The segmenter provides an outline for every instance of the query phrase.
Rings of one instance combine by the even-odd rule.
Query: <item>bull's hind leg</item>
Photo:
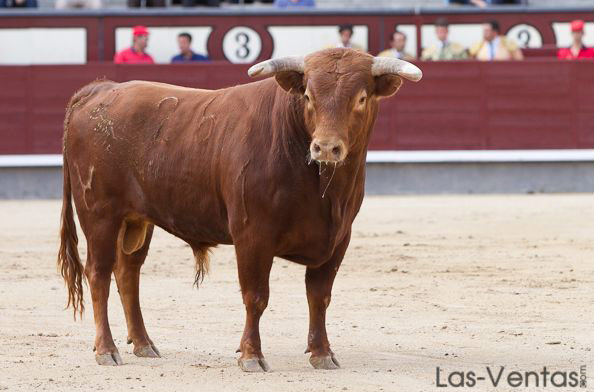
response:
[[[330,303],[332,287],[335,277],[343,258],[350,239],[350,234],[346,239],[338,248],[332,258],[321,266],[314,268],[307,267],[305,277],[306,287],[310,318],[309,322],[308,345],[305,353],[311,352],[310,362],[313,367],[317,369],[338,369],[340,365],[330,347],[326,330],[326,310]]]
[[[96,331],[95,344],[96,360],[99,365],[122,365],[123,363],[112,337],[108,319],[108,300],[112,273],[116,257],[116,244],[118,232],[118,225],[106,220],[98,220],[93,222],[93,226],[89,228],[87,237],[88,245],[88,257],[85,270],[91,293]]]
[[[153,225],[141,223],[135,225],[128,222],[121,230],[117,253],[117,261],[114,269],[114,273],[128,328],[128,344],[133,343],[134,347],[133,353],[137,356],[155,358],[160,357],[160,353],[149,337],[145,327],[141,311],[139,297],[139,288],[140,270],[147,255],[153,231]]]
[[[265,360],[261,350],[261,343],[259,329],[259,320],[268,304],[269,294],[269,276],[273,259],[273,255],[254,248],[254,245],[250,243],[247,247],[236,245],[236,251],[240,285],[246,312],[246,320],[243,334],[238,351],[242,353],[237,362],[242,370],[248,372],[256,372],[269,371],[270,368]]]

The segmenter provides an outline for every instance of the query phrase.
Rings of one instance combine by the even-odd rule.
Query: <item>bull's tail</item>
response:
[[[82,316],[84,310],[83,293],[82,285],[84,268],[80,259],[77,246],[78,240],[73,213],[70,177],[66,154],[64,150],[63,171],[64,178],[63,183],[63,200],[61,218],[60,241],[60,246],[57,263],[58,268],[68,288],[68,303],[66,308],[72,306],[75,320],[77,312]]]

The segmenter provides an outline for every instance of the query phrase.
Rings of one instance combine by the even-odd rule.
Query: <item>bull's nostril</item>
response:
[[[321,150],[320,146],[318,144],[314,144],[313,148],[314,152],[319,153]]]
[[[340,147],[337,146],[332,149],[332,153],[337,156],[339,156],[341,151]]]

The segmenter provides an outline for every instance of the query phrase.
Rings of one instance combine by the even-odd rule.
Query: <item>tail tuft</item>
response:
[[[68,288],[68,302],[66,308],[72,306],[75,320],[77,311],[81,318],[84,311],[83,290],[82,285],[84,268],[81,262],[77,247],[78,239],[73,214],[70,178],[66,156],[64,153],[64,163],[63,170],[64,174],[63,195],[63,201],[61,217],[60,242],[60,246],[57,263],[58,269],[62,276]]]
[[[209,270],[209,266],[210,246],[205,246],[203,247],[193,249],[196,265],[196,273],[194,283],[197,287],[203,281],[205,276]]]

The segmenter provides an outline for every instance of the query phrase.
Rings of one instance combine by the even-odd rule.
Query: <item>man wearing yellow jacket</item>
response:
[[[500,35],[500,27],[498,21],[491,21],[483,25],[483,40],[473,46],[470,50],[471,56],[481,61],[515,60],[523,60],[523,55],[521,50],[516,43]]]
[[[435,23],[435,32],[438,39],[439,43],[425,48],[422,53],[421,59],[427,61],[436,61],[459,60],[468,59],[468,51],[463,46],[448,39],[449,31],[449,24],[445,18],[439,18]]]

